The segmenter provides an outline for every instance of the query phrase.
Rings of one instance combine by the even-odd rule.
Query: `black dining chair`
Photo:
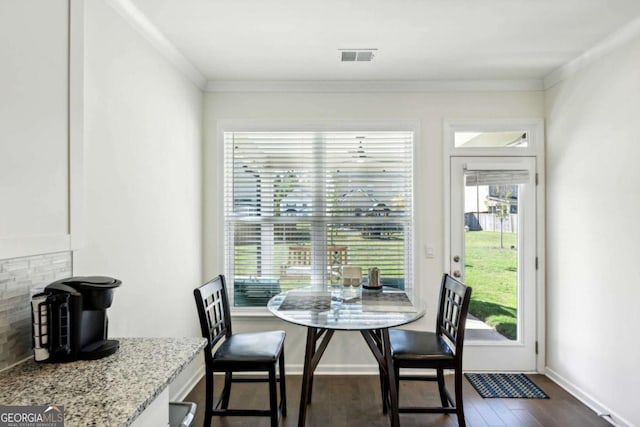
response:
[[[465,327],[472,289],[445,273],[442,279],[435,332],[417,331],[395,329],[389,330],[390,346],[396,381],[396,389],[399,393],[400,381],[437,381],[442,406],[436,407],[399,407],[399,413],[456,413],[459,427],[465,427],[463,404],[462,381],[463,377],[462,366],[462,359]],[[455,401],[453,400],[445,385],[444,374],[445,369],[454,370]],[[405,368],[428,369],[436,369],[436,375],[400,375],[400,370]]]
[[[278,426],[278,412],[286,416],[285,366],[283,347],[285,338],[285,331],[275,331],[232,334],[230,310],[224,275],[220,275],[193,291],[203,336],[208,340],[204,350],[206,374],[205,426],[210,427],[212,416],[270,416],[272,427]],[[269,410],[253,409],[229,409],[229,402],[232,382],[269,382]],[[225,373],[224,385],[218,399],[214,402],[214,373]],[[233,377],[233,372],[267,372],[269,377]],[[277,382],[280,382],[280,406],[277,402]],[[279,364],[279,379],[276,373],[276,364]]]

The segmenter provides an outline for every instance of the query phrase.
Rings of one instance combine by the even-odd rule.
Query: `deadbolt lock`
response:
[[[460,260],[460,256],[456,255],[453,257],[453,261],[455,262],[459,262]]]

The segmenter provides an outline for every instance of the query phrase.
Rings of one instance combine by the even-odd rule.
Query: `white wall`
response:
[[[205,96],[205,275],[210,278],[223,270],[222,157],[222,146],[217,133],[218,121],[235,119],[276,120],[415,120],[421,127],[416,143],[416,166],[415,205],[416,285],[425,301],[436,301],[443,267],[444,229],[443,206],[443,139],[442,122],[444,118],[500,118],[543,117],[543,94],[539,92],[499,92],[493,93],[224,93],[210,93]],[[365,371],[376,372],[375,363],[361,337],[352,333],[338,333],[322,360],[319,370],[329,371],[344,370],[351,372]],[[305,330],[267,317],[257,319],[233,319],[236,330],[278,328],[287,329],[286,353],[289,372],[300,372],[302,368]],[[435,310],[431,308],[423,319],[410,327],[432,329],[435,322]],[[422,249],[427,243],[436,249],[435,259],[424,258]],[[346,339],[355,344],[346,345]]]
[[[74,253],[74,275],[110,275],[123,281],[122,286],[116,290],[113,305],[109,311],[111,336],[200,336],[192,291],[202,280],[202,174],[201,157],[202,92],[170,64],[104,1],[85,2],[84,121],[84,227],[83,246]]]
[[[620,424],[640,425],[638,405],[640,346],[637,329],[640,324],[640,265],[637,259],[640,230],[637,219],[640,208],[639,188],[640,182],[640,77],[640,39],[636,39],[549,90],[546,95],[547,129],[547,359],[549,374],[601,411],[613,413]]]
[[[68,60],[68,0],[46,0],[9,1],[3,0],[0,4],[0,127],[0,259],[68,249],[68,126],[67,92]]]

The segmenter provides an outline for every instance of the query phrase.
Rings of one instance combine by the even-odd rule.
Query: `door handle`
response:
[[[454,272],[453,270],[453,276],[456,278],[460,278],[461,276],[461,274],[459,270],[455,270]]]

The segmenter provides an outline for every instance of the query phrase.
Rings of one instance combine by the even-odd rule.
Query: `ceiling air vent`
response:
[[[339,50],[340,58],[340,62],[371,62],[377,49],[346,49],[342,50]]]

